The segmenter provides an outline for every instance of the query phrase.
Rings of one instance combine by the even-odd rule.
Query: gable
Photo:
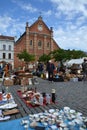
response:
[[[29,27],[29,31],[36,33],[34,32],[39,33],[50,35],[51,33],[51,31],[47,26],[42,19],[42,18],[39,17],[38,20]]]

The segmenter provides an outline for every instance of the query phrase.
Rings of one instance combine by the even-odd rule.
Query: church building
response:
[[[35,61],[37,61],[41,55],[45,54],[49,54],[52,51],[56,50],[60,48],[56,42],[53,38],[53,29],[52,27],[48,28],[48,27],[43,20],[41,16],[39,16],[37,20],[30,26],[29,27],[28,21],[26,24],[25,31],[16,42],[14,48],[14,67],[16,68],[20,66],[20,62],[22,62],[18,59],[17,54],[20,53],[25,50],[30,54],[34,54],[35,56]]]

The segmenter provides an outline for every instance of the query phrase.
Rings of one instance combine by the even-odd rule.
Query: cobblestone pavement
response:
[[[27,86],[30,87],[35,88],[36,86],[37,90],[37,91],[42,92],[51,93],[51,90],[54,89],[56,90],[56,98],[57,104],[51,104],[43,107],[43,106],[36,107],[34,108],[30,108],[26,106],[18,96],[17,94],[17,90],[21,88],[20,87],[19,85],[9,87],[9,90],[12,94],[16,103],[18,104],[18,108],[20,112],[21,113],[16,114],[11,116],[11,120],[12,119],[23,117],[29,114],[37,113],[40,112],[44,112],[42,111],[47,110],[51,108],[60,109],[61,109],[65,106],[67,106],[71,108],[72,109],[74,109],[79,112],[83,112],[81,113],[85,116],[87,116],[87,81],[83,82],[84,81],[74,82],[70,82],[72,81],[66,82],[54,82],[52,83],[47,80],[45,80],[38,78],[39,84]]]

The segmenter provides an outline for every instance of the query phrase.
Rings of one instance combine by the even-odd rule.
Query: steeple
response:
[[[39,15],[38,20],[42,20],[42,16],[40,16]]]

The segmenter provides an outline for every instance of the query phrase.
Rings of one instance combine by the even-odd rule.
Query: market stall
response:
[[[19,111],[17,108],[18,105],[16,104],[13,97],[11,93],[6,91],[7,92],[2,91],[1,93],[0,91],[0,121],[9,120],[10,119],[10,115],[18,113]]]
[[[18,96],[20,97],[25,104],[29,107],[36,107],[42,105],[42,106],[54,103],[57,103],[56,100],[55,90],[53,88],[53,92],[51,94],[49,93],[45,93],[41,92],[43,93],[37,91],[36,88],[32,89],[33,88],[28,89],[26,86],[22,86],[20,90],[17,91]]]
[[[82,129],[83,130],[87,130],[87,117],[84,117],[81,113],[69,108],[70,107],[64,107],[64,108],[60,110],[58,109],[50,109],[47,111],[43,110],[45,111],[42,113],[32,114],[28,114],[30,115],[19,119],[14,120],[5,122],[1,122],[0,125],[0,130],[6,130],[4,129],[9,130],[17,130],[15,129],[22,130],[49,130],[49,129],[52,130],[78,130]]]

